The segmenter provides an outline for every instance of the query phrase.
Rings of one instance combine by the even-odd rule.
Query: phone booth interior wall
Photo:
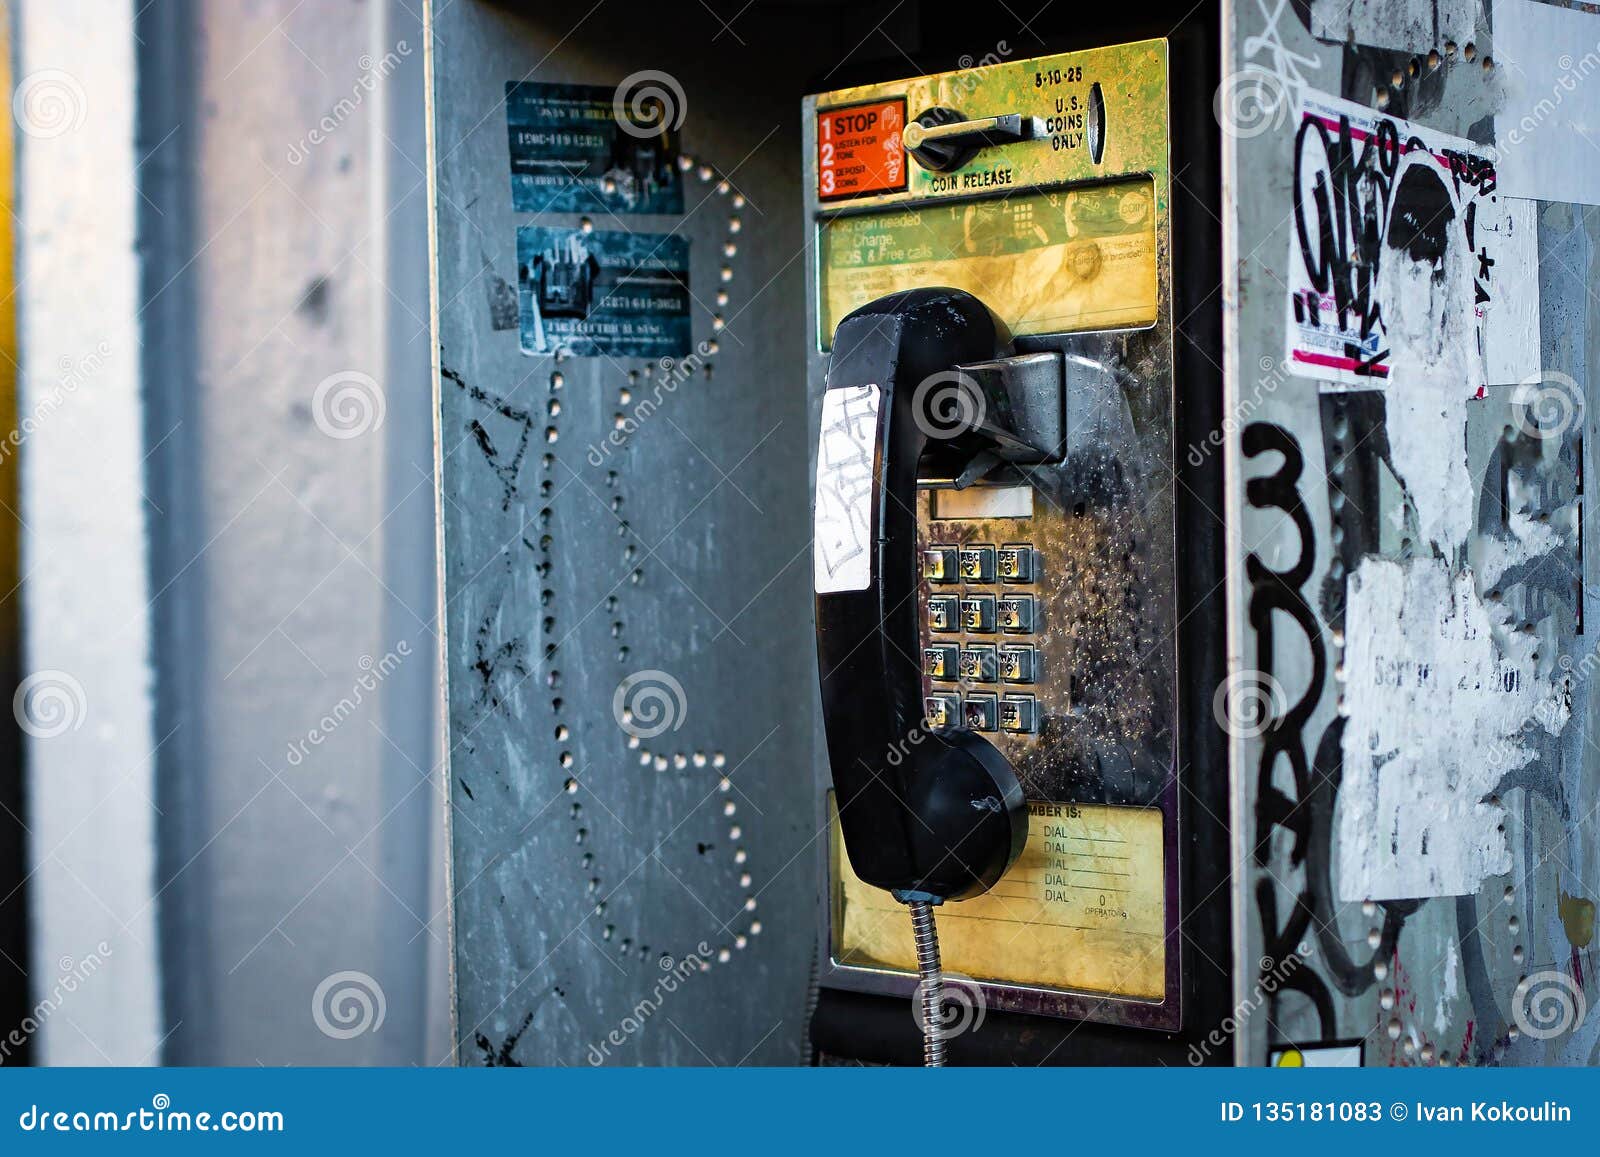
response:
[[[777,21],[753,17],[722,33],[708,12],[663,19],[648,5],[610,4],[592,20],[462,1],[435,6],[432,50],[441,480],[458,1057],[465,1064],[792,1064],[801,1061],[813,943],[813,881],[806,856],[815,689],[807,581],[806,411],[799,309],[796,94],[807,66],[781,43]],[[619,131],[613,101],[656,95],[674,103],[670,134]]]

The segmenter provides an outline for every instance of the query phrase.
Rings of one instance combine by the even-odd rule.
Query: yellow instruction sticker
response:
[[[1030,803],[1029,836],[1020,859],[989,894],[938,908],[938,928],[945,969],[980,980],[1156,1000],[1165,997],[1165,899],[1162,813],[1157,809],[1061,803]],[[839,964],[916,971],[916,956],[907,910],[886,892],[863,883],[850,868],[835,819],[832,832],[835,952]]]
[[[829,348],[837,323],[852,310],[886,294],[932,284],[966,290],[985,302],[1016,336],[1152,324],[1157,318],[1159,292],[1154,189],[1149,178],[1008,197],[906,207],[831,219],[822,226],[822,345]]]

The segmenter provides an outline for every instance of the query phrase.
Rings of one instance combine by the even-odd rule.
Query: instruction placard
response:
[[[903,208],[835,218],[824,224],[821,240],[822,277],[821,340],[827,349],[837,323],[853,309],[884,295],[926,285],[951,286],[975,294],[1006,320],[1015,336],[1150,324],[1157,318],[1159,285],[1154,188],[1147,178],[1106,185]]]
[[[974,979],[1157,1000],[1165,996],[1165,894],[1162,811],[1155,809],[1030,801],[1028,839],[1020,859],[989,893],[939,909],[939,936],[946,968]],[[893,968],[915,974],[918,960],[905,907],[886,892],[863,883],[850,868],[835,821],[833,858],[840,923],[835,930],[835,951],[840,964]]]
[[[818,198],[828,200],[898,191],[906,188],[907,174],[905,151],[901,136],[905,118],[905,100],[897,99],[839,109],[822,110],[817,113]]]

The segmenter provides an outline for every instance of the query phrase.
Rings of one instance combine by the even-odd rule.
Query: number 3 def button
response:
[[[899,99],[817,112],[818,196],[824,200],[849,198],[902,190],[906,187],[907,167],[901,133],[905,120],[905,100]]]

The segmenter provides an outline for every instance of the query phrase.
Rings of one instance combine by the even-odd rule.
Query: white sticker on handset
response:
[[[871,584],[874,471],[879,440],[880,387],[873,385],[830,389],[824,394],[819,436],[815,494],[813,560],[814,591],[820,594],[866,590]]]

